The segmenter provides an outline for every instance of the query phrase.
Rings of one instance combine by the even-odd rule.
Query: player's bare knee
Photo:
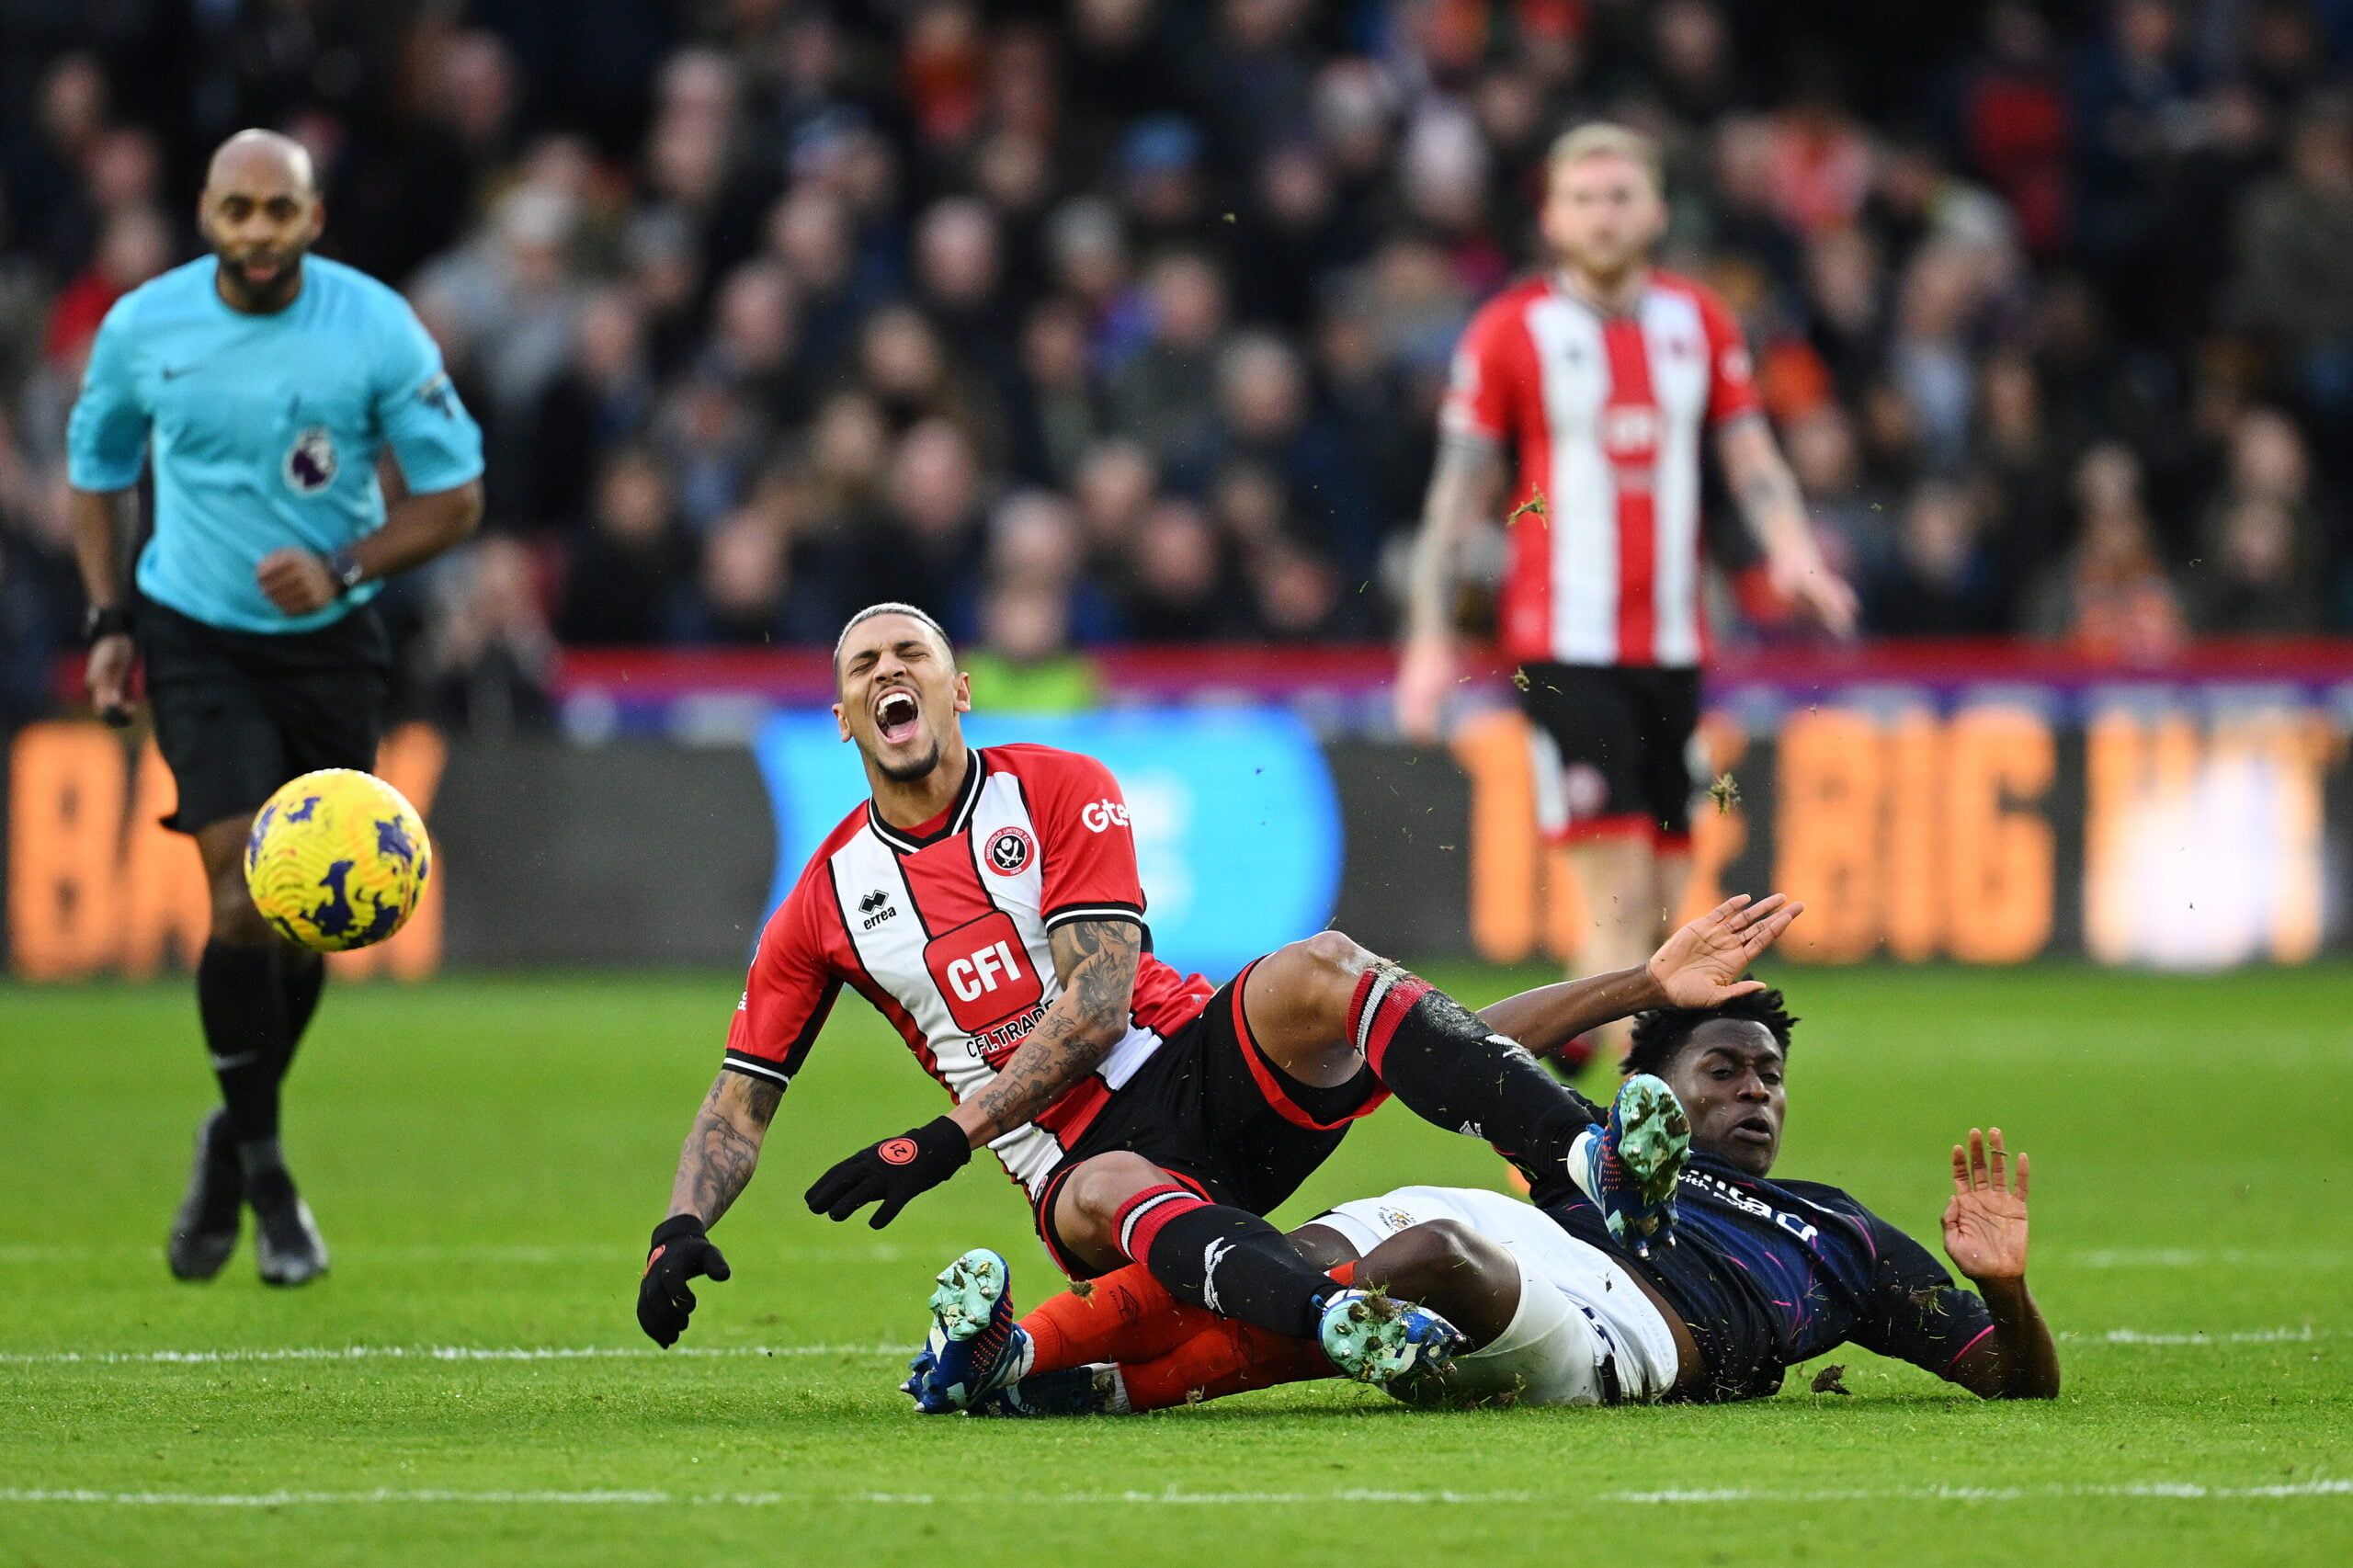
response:
[[[1458,1220],[1443,1218],[1419,1223],[1382,1242],[1362,1259],[1357,1277],[1361,1284],[1379,1287],[1396,1298],[1423,1304],[1442,1314],[1476,1345],[1489,1342],[1506,1331],[1518,1304],[1519,1269],[1508,1249]]]
[[[1498,1260],[1508,1267],[1511,1258],[1505,1250],[1458,1220],[1442,1218],[1418,1223],[1381,1243],[1362,1262],[1358,1278],[1380,1285],[1398,1297],[1419,1301],[1430,1290],[1445,1289],[1490,1270]]]
[[[1074,1241],[1068,1221],[1074,1221],[1090,1235],[1108,1235],[1120,1207],[1137,1193],[1167,1181],[1166,1175],[1143,1156],[1122,1151],[1096,1155],[1080,1165],[1064,1182],[1060,1206],[1065,1239]]]
[[[1283,960],[1288,994],[1299,1009],[1333,1019],[1336,1032],[1345,1031],[1346,1011],[1359,978],[1379,958],[1339,930],[1325,930],[1287,946],[1279,955]]]
[[[210,889],[210,938],[232,946],[247,947],[267,945],[279,939],[256,907],[241,875],[232,880],[214,881]]]

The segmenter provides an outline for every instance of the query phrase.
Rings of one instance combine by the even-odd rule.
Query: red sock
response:
[[[1334,1368],[1318,1345],[1231,1320],[1212,1319],[1211,1325],[1161,1358],[1139,1365],[1122,1364],[1119,1369],[1132,1411],[1142,1412],[1296,1381],[1333,1377]]]
[[[1142,1265],[1135,1263],[1098,1278],[1088,1293],[1064,1292],[1043,1301],[1020,1322],[1036,1346],[1030,1375],[1099,1362],[1148,1362],[1165,1355],[1204,1329],[1223,1321],[1207,1311],[1180,1302]]]
[[[1335,1369],[1319,1346],[1231,1320],[1210,1317],[1207,1324],[1162,1357],[1137,1364],[1122,1362],[1119,1369],[1132,1411],[1142,1412],[1295,1381],[1318,1380],[1334,1375]],[[1358,1260],[1348,1260],[1326,1271],[1337,1284],[1354,1285]]]

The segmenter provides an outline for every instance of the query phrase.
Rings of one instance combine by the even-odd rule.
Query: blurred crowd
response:
[[[392,597],[414,689],[457,722],[532,724],[559,645],[825,644],[849,608],[882,597],[924,604],[1040,702],[1086,700],[1086,648],[1124,641],[1368,639],[1387,633],[1453,341],[1479,301],[1540,260],[1532,227],[1545,146],[1570,123],[1603,115],[1651,131],[1666,149],[1674,221],[1664,260],[1720,290],[1751,335],[1767,399],[1833,560],[1857,582],[1876,634],[2049,636],[2126,658],[2156,658],[2193,635],[2353,629],[2353,0],[2099,0],[1922,6],[1712,0],[134,0],[89,6],[0,0],[0,717],[37,710],[81,614],[63,521],[62,430],[95,327],[119,293],[201,249],[189,220],[205,153],[242,124],[282,127],[313,148],[330,204],[324,250],[406,290],[489,437],[489,514],[479,541]],[[1711,525],[1720,565],[1746,563],[1735,518]]]

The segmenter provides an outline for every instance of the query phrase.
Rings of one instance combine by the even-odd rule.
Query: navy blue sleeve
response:
[[[1903,1360],[1945,1379],[1964,1352],[1994,1328],[1990,1312],[1978,1294],[1957,1286],[1943,1266],[1917,1241],[1868,1211],[1863,1217],[1875,1254],[1871,1284],[1851,1339],[1865,1349]]]

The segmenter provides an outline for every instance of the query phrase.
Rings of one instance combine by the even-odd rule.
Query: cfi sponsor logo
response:
[[[286,483],[300,495],[313,495],[325,489],[334,482],[338,471],[338,458],[331,432],[323,426],[313,426],[299,432],[286,455],[281,468]]]
[[[995,832],[988,840],[983,858],[988,869],[996,874],[1008,877],[1017,875],[1029,864],[1034,853],[1034,842],[1029,834],[1017,825],[1007,825]]]

